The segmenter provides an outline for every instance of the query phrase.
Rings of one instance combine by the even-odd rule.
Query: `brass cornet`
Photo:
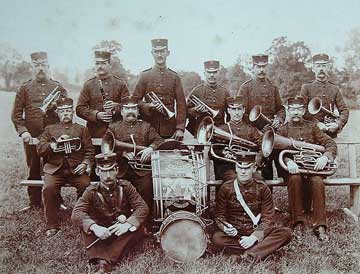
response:
[[[211,117],[214,118],[218,115],[219,111],[220,110],[215,110],[211,108],[197,97],[198,96],[192,95],[188,98],[188,102],[189,101],[195,105],[193,106],[199,106],[197,105],[203,106],[206,110],[207,113],[210,114]]]
[[[41,107],[39,107],[44,114],[46,111],[46,110],[50,104],[56,101],[60,98],[61,92],[62,91],[58,90],[59,86],[56,86],[46,98],[44,99]]]
[[[66,154],[70,154],[72,153],[80,150],[82,146],[81,143],[81,139],[78,137],[74,137],[76,138],[70,138],[62,140],[55,140],[56,144],[56,148],[53,151],[57,153],[59,152],[63,152]]]
[[[150,102],[156,104],[160,104],[162,109],[162,114],[168,119],[170,119],[175,116],[175,112],[170,111],[161,100],[157,95],[155,92],[150,92],[146,94],[146,95]]]

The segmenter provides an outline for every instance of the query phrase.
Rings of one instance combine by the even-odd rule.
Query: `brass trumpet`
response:
[[[251,110],[249,114],[249,120],[257,129],[262,130],[265,126],[270,125],[272,124],[272,120],[265,116],[262,112],[262,107],[259,105],[255,105]]]
[[[188,100],[195,105],[193,106],[199,106],[197,105],[203,106],[206,110],[207,113],[210,114],[211,117],[214,118],[218,115],[219,111],[220,110],[215,110],[211,108],[197,97],[198,96],[192,95],[188,98]]]
[[[76,138],[70,138],[62,140],[54,140],[56,143],[56,147],[53,151],[56,153],[60,152],[64,152],[66,154],[70,154],[74,152],[79,151],[81,148],[82,147],[80,138],[78,137],[74,137]]]
[[[60,98],[61,92],[60,90],[56,90],[60,87],[58,86],[57,85],[45,99],[44,99],[41,107],[39,107],[42,112],[45,113],[46,111],[46,110],[50,104],[56,101]]]
[[[337,119],[341,117],[335,113],[331,110],[326,109],[322,104],[322,100],[318,97],[315,97],[311,99],[308,104],[308,112],[313,115],[315,115],[320,112],[324,113],[324,114],[333,118],[333,119]]]
[[[239,137],[233,134],[227,132],[215,126],[214,127],[214,122],[212,118],[208,116],[203,119],[200,124],[197,131],[197,140],[199,144],[205,144],[211,141],[214,141],[222,143],[227,143],[230,148],[232,145],[236,145],[238,149],[242,148],[242,150],[251,151],[257,151],[258,147],[257,144]]]
[[[318,175],[330,176],[336,172],[337,168],[336,163],[328,162],[324,169],[319,171],[315,171],[314,168],[317,159],[323,156],[323,154],[326,150],[324,146],[313,144],[308,143],[281,136],[282,135],[275,134],[273,130],[269,130],[264,133],[262,144],[262,151],[264,156],[269,157],[274,148],[282,150],[279,155],[279,162],[282,167],[286,170],[288,170],[286,165],[284,161],[284,157],[289,154],[293,156],[293,161],[299,165],[299,172],[303,174]]]
[[[150,102],[156,104],[160,104],[162,109],[161,113],[168,119],[170,119],[175,116],[175,112],[170,111],[161,100],[157,95],[155,92],[150,92],[146,94],[146,95]]]

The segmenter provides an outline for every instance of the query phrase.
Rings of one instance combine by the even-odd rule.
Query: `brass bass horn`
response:
[[[203,106],[206,110],[207,113],[211,115],[212,118],[214,118],[218,115],[219,111],[220,110],[215,110],[210,107],[202,101],[196,96],[195,95],[191,95],[187,100],[194,104],[194,106],[199,106],[197,105]]]
[[[314,97],[309,101],[308,106],[308,112],[313,115],[315,115],[320,112],[324,113],[324,114],[336,119],[340,118],[341,117],[332,111],[325,108],[322,104],[322,100],[318,97]]]
[[[257,129],[262,130],[265,126],[270,125],[272,124],[272,120],[265,116],[262,112],[262,107],[259,105],[255,105],[251,110],[249,114],[249,120]]]
[[[301,141],[295,140],[291,138],[287,138],[277,134],[276,135],[272,129],[265,132],[262,141],[262,152],[264,157],[268,157],[272,153],[273,149],[277,149],[281,150],[279,157],[279,162],[283,169],[288,170],[284,160],[285,155],[292,155],[293,161],[297,163],[299,167],[299,172],[303,174],[318,175],[330,176],[336,172],[337,167],[336,163],[328,163],[323,170],[315,171],[314,168],[316,162],[318,158],[322,157],[324,152],[326,151],[325,147],[320,145],[312,144]]]
[[[150,102],[156,104],[160,104],[162,109],[162,114],[168,119],[170,119],[175,116],[175,112],[170,111],[165,105],[162,101],[157,95],[155,92],[150,92],[146,94],[146,95]]]
[[[231,144],[236,145],[240,147],[244,150],[256,151],[258,147],[257,144],[239,137],[223,130],[215,126],[214,125],[214,120],[208,116],[203,119],[199,125],[196,136],[197,140],[199,144],[205,144],[211,141],[230,144],[228,145],[231,146]]]

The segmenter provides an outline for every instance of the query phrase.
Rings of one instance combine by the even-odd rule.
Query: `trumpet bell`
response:
[[[308,112],[313,115],[317,114],[321,109],[322,107],[322,102],[320,98],[316,97],[315,97],[311,99],[308,105]]]
[[[267,125],[271,125],[272,123],[272,121],[262,113],[262,107],[259,105],[255,105],[251,110],[249,114],[249,120],[254,126],[260,130],[261,130]]]
[[[107,131],[103,137],[101,144],[101,152],[104,154],[111,153],[114,151],[115,147],[115,139],[114,135],[111,131]]]

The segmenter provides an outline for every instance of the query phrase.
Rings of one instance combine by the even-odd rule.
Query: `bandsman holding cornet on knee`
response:
[[[61,187],[68,184],[77,188],[78,197],[80,197],[90,182],[89,173],[94,161],[94,148],[92,144],[90,135],[86,127],[72,122],[73,116],[73,100],[70,98],[62,98],[58,102],[56,111],[60,119],[60,123],[46,127],[44,132],[41,136],[37,148],[39,155],[47,159],[44,169],[44,184],[42,193],[44,205],[47,228],[47,235],[51,236],[56,234],[60,228],[58,213],[61,200]]]
[[[311,199],[313,211],[312,214],[313,220],[312,229],[320,241],[327,241],[329,238],[327,231],[327,224],[325,208],[325,188],[323,178],[336,172],[336,167],[333,163],[337,153],[337,148],[336,144],[329,136],[324,133],[312,122],[307,121],[303,119],[305,112],[306,102],[304,97],[298,96],[288,99],[288,112],[289,120],[286,124],[279,128],[276,135],[271,138],[267,139],[265,134],[263,142],[263,152],[268,154],[267,148],[273,147],[282,149],[278,160],[285,170],[284,178],[287,183],[290,215],[291,215],[291,224],[294,230],[295,235],[299,238],[303,235],[305,219],[303,202],[310,202],[306,199]],[[303,188],[303,184],[309,184],[311,197],[304,197]],[[273,144],[267,147],[266,140],[274,140]]]

